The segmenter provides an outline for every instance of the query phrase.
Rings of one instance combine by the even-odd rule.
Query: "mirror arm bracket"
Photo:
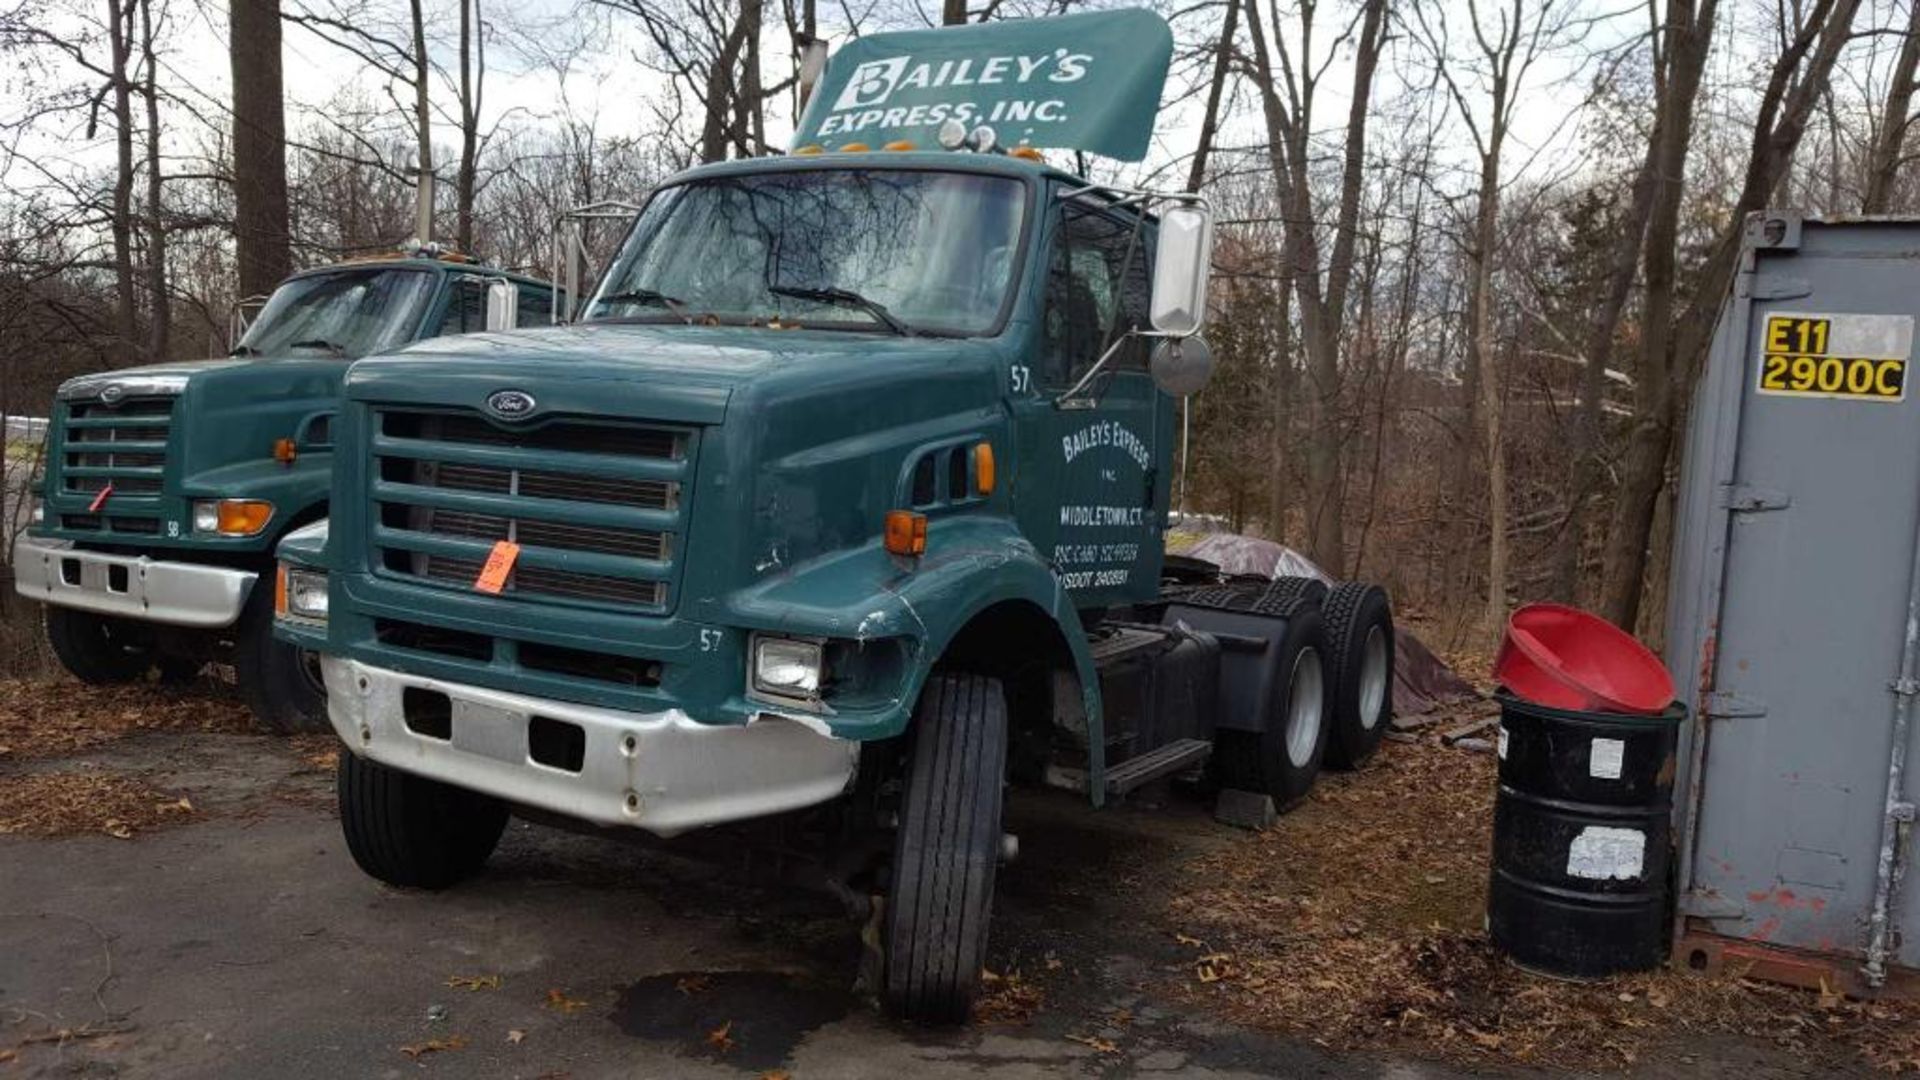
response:
[[[1155,330],[1130,329],[1127,333],[1120,335],[1114,341],[1073,386],[1055,398],[1053,404],[1056,409],[1081,408],[1090,407],[1095,404],[1095,399],[1074,400],[1101,373],[1120,348],[1134,338],[1167,338],[1175,336]]]

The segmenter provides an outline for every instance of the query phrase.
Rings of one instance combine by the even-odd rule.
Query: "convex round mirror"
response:
[[[1151,376],[1159,389],[1170,395],[1184,397],[1197,393],[1206,385],[1212,375],[1214,364],[1210,349],[1202,337],[1196,335],[1182,338],[1161,338],[1152,351],[1149,364]]]

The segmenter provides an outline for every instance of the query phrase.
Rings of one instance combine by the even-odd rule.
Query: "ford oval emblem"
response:
[[[529,394],[521,390],[505,389],[494,392],[486,399],[485,406],[488,412],[501,420],[516,420],[523,419],[532,414],[536,405],[535,399]]]
[[[126,391],[125,387],[119,384],[109,384],[100,389],[99,398],[102,403],[108,405],[113,405],[119,402],[125,395]]]

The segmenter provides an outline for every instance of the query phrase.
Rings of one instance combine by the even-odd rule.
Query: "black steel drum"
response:
[[[1488,932],[1493,943],[1524,967],[1564,977],[1598,977],[1657,966],[1667,953],[1671,797],[1679,726],[1686,712],[1678,702],[1658,717],[1570,711],[1533,704],[1500,690],[1499,786],[1495,809],[1492,871],[1488,902]]]

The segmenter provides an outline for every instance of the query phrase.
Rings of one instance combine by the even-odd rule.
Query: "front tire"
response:
[[[968,1019],[985,960],[994,883],[1000,852],[1004,773],[1008,735],[1007,706],[1000,681],[977,675],[935,674],[923,689],[913,720],[914,740],[895,841],[892,882],[886,913],[886,952],[883,1002],[890,1013],[903,1019],[955,1025]]]
[[[257,721],[269,731],[279,734],[331,731],[327,718],[326,700],[315,657],[309,651],[273,638],[272,588],[255,585],[236,628],[234,664],[239,690]]]
[[[342,748],[337,769],[337,791],[341,824],[350,854],[364,872],[392,886],[433,890],[443,890],[479,872],[496,846],[509,816],[507,804],[493,797],[393,769],[360,757]]]
[[[50,648],[64,667],[79,680],[90,685],[109,685],[133,682],[143,678],[155,663],[155,657],[150,628],[137,622],[49,604],[45,609],[45,629]]]

